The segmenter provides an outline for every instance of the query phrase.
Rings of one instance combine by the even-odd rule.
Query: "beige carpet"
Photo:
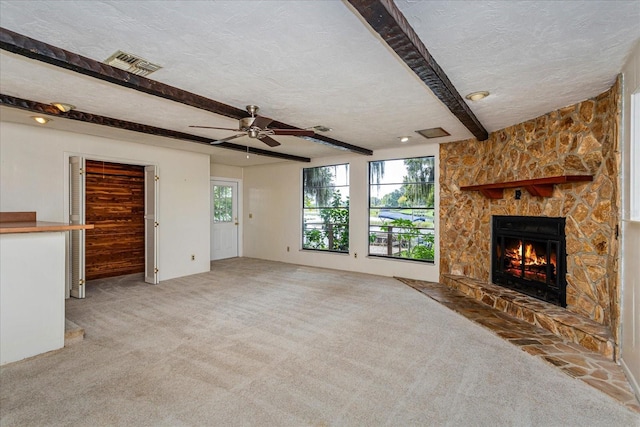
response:
[[[7,426],[76,425],[178,426],[182,425],[259,426],[503,426],[640,426],[640,417],[598,391],[561,373],[394,279],[249,259],[233,259],[212,263],[212,272],[164,282],[153,287],[131,277],[89,283],[86,300],[68,300],[67,317],[87,330],[84,341],[59,351],[0,368],[0,425]]]

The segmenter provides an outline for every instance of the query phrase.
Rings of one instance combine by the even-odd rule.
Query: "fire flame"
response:
[[[547,260],[545,255],[538,256],[534,246],[529,243],[525,244],[524,251],[522,241],[519,241],[517,247],[506,248],[505,253],[505,259],[509,261],[506,267],[506,271],[516,275],[522,274],[520,270],[524,264],[524,277],[530,279],[542,281],[546,281],[546,270]],[[549,261],[554,270],[556,264],[555,253],[550,253]]]
[[[538,257],[536,254],[535,250],[531,244],[527,244],[525,247],[525,264],[542,265],[546,264],[546,259],[543,257]]]
[[[535,249],[532,244],[526,244],[524,250],[524,265],[546,265],[546,260],[544,256],[537,256]],[[519,264],[522,260],[522,248],[523,250],[522,242],[519,242],[519,246],[516,248],[511,248],[506,250],[507,255],[512,259],[517,260]]]

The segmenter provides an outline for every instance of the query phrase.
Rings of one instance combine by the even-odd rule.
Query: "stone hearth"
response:
[[[451,288],[458,290],[464,294],[507,314],[517,319],[545,329],[564,340],[578,344],[590,351],[597,352],[613,361],[614,356],[614,347],[613,338],[608,328],[592,320],[577,315],[557,306],[500,286],[461,276],[447,274],[443,276],[443,283]]]

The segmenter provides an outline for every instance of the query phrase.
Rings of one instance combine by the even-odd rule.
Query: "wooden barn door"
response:
[[[145,233],[144,212],[145,205],[144,166],[119,164],[100,161],[86,160],[85,171],[85,211],[86,223],[95,225],[94,229],[86,231],[85,244],[85,258],[86,280],[90,280],[127,274],[140,273],[145,272]]]

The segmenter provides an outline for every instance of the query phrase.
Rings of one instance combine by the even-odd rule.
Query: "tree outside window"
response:
[[[213,195],[213,212],[214,222],[219,223],[232,221],[232,216],[233,208],[232,204],[233,200],[232,190],[232,186],[221,186],[215,185]]]
[[[435,193],[434,172],[434,156],[426,157],[378,161],[369,163],[369,255],[375,256],[434,262],[434,197]]]
[[[349,164],[344,164],[309,168],[303,169],[303,249],[308,249],[341,252],[349,252]]]

